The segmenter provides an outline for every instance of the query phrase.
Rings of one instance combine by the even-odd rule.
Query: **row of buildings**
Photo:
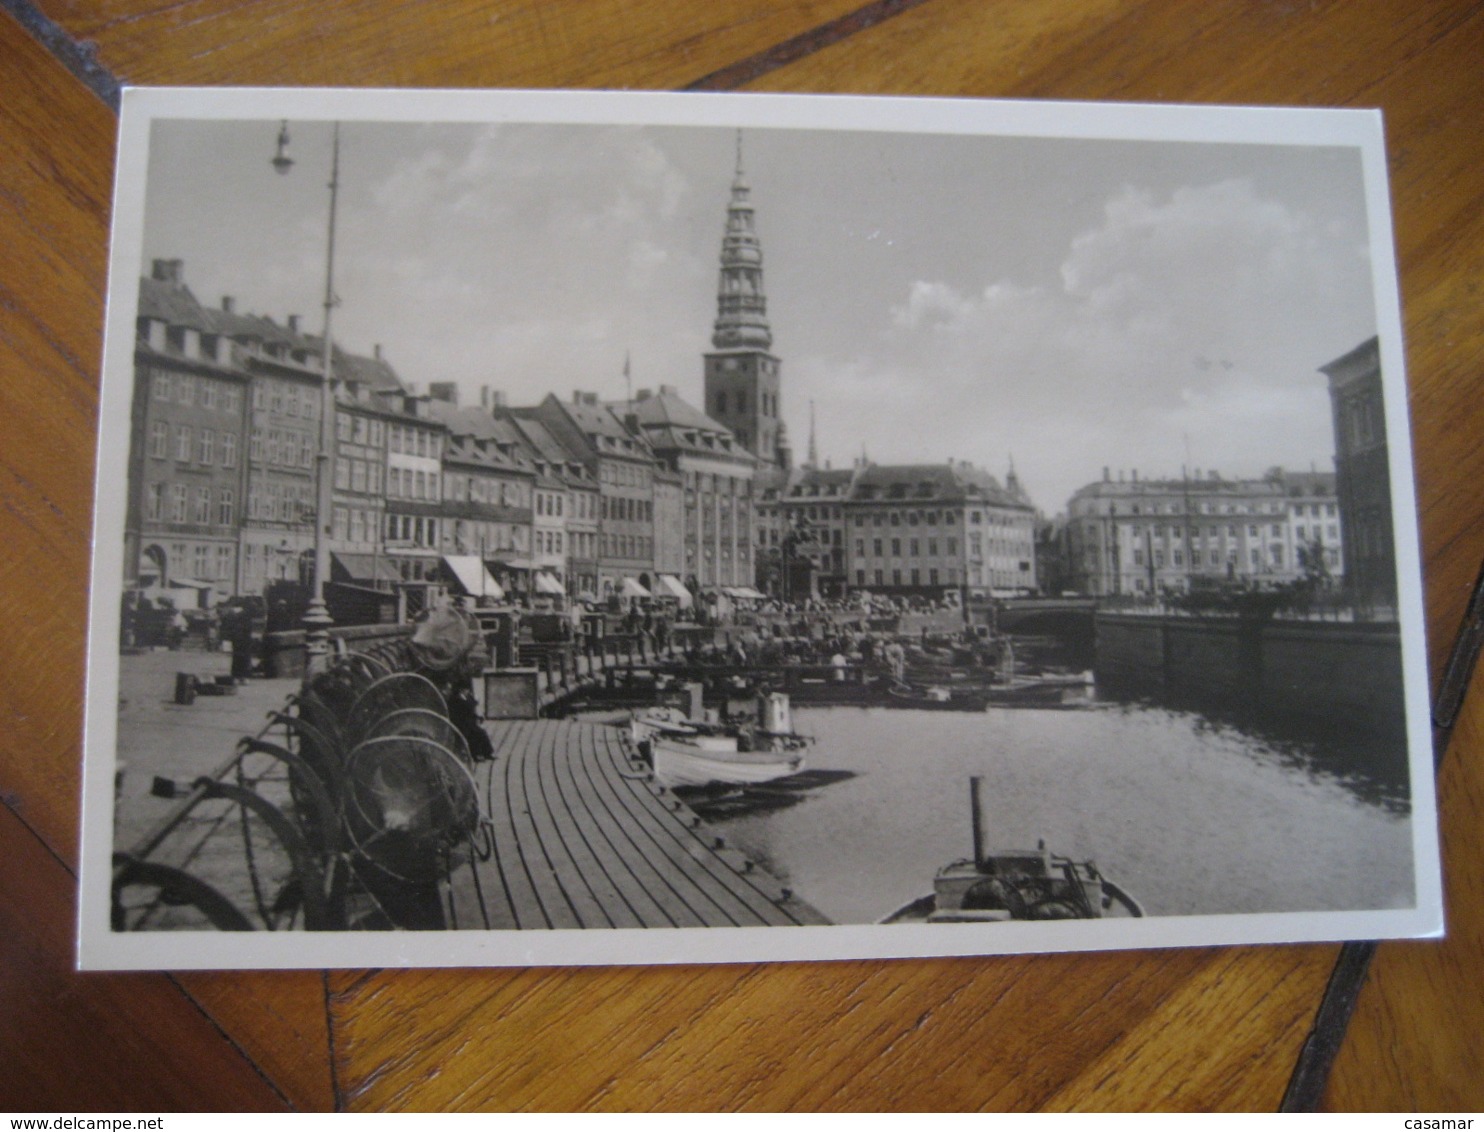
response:
[[[517,407],[486,387],[478,405],[461,405],[457,385],[435,382],[419,395],[402,381],[378,346],[367,356],[332,347],[326,399],[324,342],[290,316],[282,322],[239,311],[230,295],[209,307],[190,292],[180,260],[156,260],[139,290],[125,539],[126,585],[210,601],[302,577],[323,522],[333,580],[382,589],[447,582],[576,597],[756,589],[785,597],[840,596],[857,590],[938,598],[950,593],[1079,592],[1100,595],[1163,592],[1215,578],[1269,585],[1312,574],[1389,579],[1389,497],[1374,341],[1328,367],[1336,407],[1337,473],[1271,473],[1258,479],[1226,480],[1212,473],[1162,481],[1110,475],[1074,493],[1063,519],[1043,521],[1011,468],[1003,481],[967,463],[820,465],[811,426],[807,458],[796,467],[782,412],[781,360],[773,354],[759,243],[739,148],[721,251],[713,350],[703,355],[700,408],[667,384],[615,402],[584,391]],[[331,514],[317,516],[317,476],[332,480]],[[449,579],[450,559],[477,567]]]

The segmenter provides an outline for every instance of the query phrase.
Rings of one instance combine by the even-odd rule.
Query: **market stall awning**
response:
[[[635,579],[631,577],[624,577],[621,581],[619,591],[620,596],[627,597],[651,597],[650,592]]]
[[[724,591],[727,595],[737,599],[758,600],[763,599],[765,595],[750,587],[722,587]]]
[[[564,595],[565,591],[561,583],[551,574],[545,571],[539,571],[534,576],[534,587],[537,593],[558,596]]]
[[[402,580],[396,564],[386,557],[370,554],[339,552],[332,552],[332,577],[341,572],[348,581],[376,581],[397,582]]]
[[[452,576],[467,595],[475,597],[487,597],[502,601],[505,595],[503,589],[490,574],[481,560],[475,556],[443,556],[443,562]]]
[[[658,588],[676,599],[682,609],[690,608],[693,603],[693,598],[689,590],[674,575],[660,574],[658,578]]]
[[[165,584],[166,588],[201,590],[208,590],[213,588],[215,583],[183,577],[171,577]]]

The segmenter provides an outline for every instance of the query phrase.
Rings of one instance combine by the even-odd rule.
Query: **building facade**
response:
[[[641,438],[631,433],[596,394],[577,391],[569,403],[550,395],[535,408],[511,410],[516,417],[528,416],[540,422],[565,448],[579,453],[597,485],[599,497],[597,595],[604,598],[621,592],[625,578],[645,585],[643,578],[654,575],[654,458]]]
[[[846,519],[846,566],[852,588],[890,594],[936,597],[965,589],[1012,593],[1029,592],[1035,588],[1035,509],[1021,492],[1001,486],[990,474],[962,461],[936,465],[866,465],[857,471],[843,512]]]
[[[1378,338],[1373,337],[1343,356],[1320,368],[1328,379],[1335,439],[1336,493],[1344,552],[1344,573],[1351,592],[1366,602],[1395,606],[1397,590],[1389,459]]]
[[[642,389],[634,400],[613,405],[614,412],[630,431],[641,438],[659,468],[655,480],[656,572],[673,576],[696,588],[751,587],[754,583],[755,518],[754,487],[758,463],[725,426],[684,400],[671,385],[661,385],[656,393]]]
[[[1105,468],[1104,479],[1079,489],[1069,501],[1065,526],[1066,570],[1071,589],[1091,595],[1152,595],[1231,585],[1260,589],[1287,585],[1303,577],[1310,548],[1306,541],[1303,555],[1295,539],[1301,527],[1309,540],[1317,519],[1320,557],[1327,563],[1339,560],[1338,540],[1330,544],[1328,509],[1336,500],[1325,491],[1330,481],[1317,473],[1295,478],[1277,468],[1256,479],[1226,479],[1214,471],[1175,479],[1113,478]]]
[[[141,280],[135,349],[135,374],[125,527],[125,570],[130,584],[188,607],[237,592],[240,581],[240,534],[245,477],[242,444],[249,385],[237,347],[214,323],[185,285],[180,260],[155,261],[151,276]]]

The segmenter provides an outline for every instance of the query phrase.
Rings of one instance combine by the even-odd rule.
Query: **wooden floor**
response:
[[[636,762],[618,727],[586,722],[538,720],[490,725],[498,757],[479,766],[477,775],[493,834],[492,854],[454,872],[452,904],[459,928],[528,929],[793,926],[828,922],[824,917],[734,850]]]
[[[119,83],[489,86],[840,92],[1370,107],[1384,111],[1407,348],[1430,656],[1434,678],[1454,639],[1484,552],[1484,128],[1484,9],[1474,0],[1327,0],[1303,4],[1173,0],[570,0],[562,5],[521,0],[352,0],[0,0],[0,481],[0,715],[0,1109],[73,1110],[268,1109],[752,1109],[1275,1109],[1283,1096],[1339,950],[1331,944],[1028,957],[694,967],[86,975],[72,972],[83,675],[99,358]],[[1484,1103],[1484,701],[1476,678],[1439,779],[1449,938],[1380,946],[1321,1101],[1329,1109],[1476,1110]]]

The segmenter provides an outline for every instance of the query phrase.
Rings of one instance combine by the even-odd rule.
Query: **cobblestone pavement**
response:
[[[230,671],[230,653],[185,649],[177,651],[159,650],[121,657],[117,752],[119,775],[113,834],[115,850],[128,850],[156,825],[174,804],[149,793],[154,776],[164,776],[184,785],[223,766],[240,737],[259,734],[272,710],[279,710],[300,685],[297,679],[253,679],[229,696],[200,696],[189,706],[174,703],[176,673],[188,672],[204,683]],[[192,872],[213,884],[247,912],[253,902],[253,886],[246,866],[240,817],[235,807],[219,802],[202,803],[156,856],[175,865],[188,862]],[[268,833],[252,819],[254,855],[265,890],[286,874],[286,865]],[[164,909],[149,921],[154,927],[197,926],[200,920],[189,910]],[[287,793],[282,785],[271,780],[262,784],[259,791],[280,804]],[[252,761],[251,770],[260,773],[273,764],[260,756]]]

